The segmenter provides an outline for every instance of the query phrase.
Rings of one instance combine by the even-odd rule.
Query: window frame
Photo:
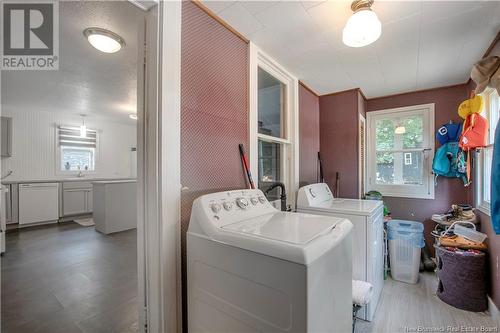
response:
[[[373,190],[381,192],[384,196],[409,198],[430,199],[435,199],[434,175],[432,173],[432,164],[435,148],[435,141],[434,137],[435,127],[435,103],[415,105],[405,107],[386,109],[367,112],[367,145],[366,149],[367,155],[366,177],[365,182],[368,191]],[[423,163],[423,185],[414,185],[410,184],[404,185],[375,184],[376,172],[376,132],[375,123],[378,119],[392,116],[396,117],[418,115],[423,114],[423,148],[421,148],[424,160]],[[419,148],[413,151],[419,151]]]
[[[61,150],[61,146],[59,142],[58,128],[61,127],[76,128],[80,126],[68,125],[56,125],[55,128],[55,174],[59,176],[65,176],[76,175],[80,171],[74,170],[61,170],[61,157],[62,159]],[[80,170],[83,175],[95,175],[99,173],[100,167],[100,131],[92,128],[88,128],[88,130],[92,130],[96,132],[96,146],[94,149],[94,170]]]
[[[294,208],[295,204],[295,197],[298,190],[299,178],[299,147],[298,108],[298,79],[272,58],[261,50],[254,44],[250,41],[249,54],[249,148],[250,169],[254,177],[256,187],[258,187],[259,180],[258,167],[258,140],[277,143],[282,147],[281,152],[281,180],[285,185],[287,192],[287,203]],[[258,130],[258,69],[260,68],[280,81],[285,85],[284,116],[285,117],[283,126],[284,134],[281,138],[259,133]]]
[[[487,88],[484,92],[480,94],[484,100],[484,108],[481,113],[488,121],[488,146],[476,153],[475,174],[475,206],[483,213],[491,217],[491,204],[484,198],[484,192],[485,160],[486,149],[493,149],[494,131],[491,131],[492,127],[492,113],[490,109],[491,103],[490,101],[491,95],[495,93],[495,89],[491,88]],[[500,126],[500,116],[497,120],[496,126]],[[500,95],[497,100],[500,107]]]

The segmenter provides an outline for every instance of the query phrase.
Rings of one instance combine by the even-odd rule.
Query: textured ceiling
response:
[[[130,121],[127,114],[136,112],[137,98],[137,77],[138,37],[144,26],[144,11],[125,1],[60,1],[60,65],[58,71],[2,71],[2,93],[1,97],[2,107],[66,112],[111,118],[121,121]],[[105,54],[92,47],[83,36],[83,30],[88,27],[100,27],[113,31],[125,39],[126,46],[115,54]]]
[[[319,94],[323,94],[360,87],[367,97],[372,97],[462,83],[468,80],[471,67],[483,54],[500,29],[500,1],[384,1],[376,0],[372,8],[378,15],[382,23],[382,36],[374,44],[361,48],[350,48],[342,44],[342,30],[351,13],[349,1],[204,1],[205,5],[238,31],[273,57]]]

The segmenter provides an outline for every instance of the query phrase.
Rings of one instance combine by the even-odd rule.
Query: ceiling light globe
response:
[[[361,47],[366,46],[376,41],[381,36],[381,23],[376,14],[376,13],[367,8],[356,12],[349,18],[343,30],[343,43],[350,47]]]
[[[102,52],[107,53],[113,53],[118,52],[121,48],[125,46],[124,40],[118,35],[108,30],[99,28],[89,28],[84,30],[84,34],[88,41],[93,47]]]

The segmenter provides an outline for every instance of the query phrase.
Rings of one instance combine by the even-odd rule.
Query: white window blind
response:
[[[87,128],[85,137],[81,136],[80,127],[72,127],[58,126],[58,141],[60,146],[70,147],[91,148],[96,148],[97,144],[97,131],[88,129]]]

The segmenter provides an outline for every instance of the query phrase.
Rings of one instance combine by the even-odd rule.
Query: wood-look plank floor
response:
[[[413,285],[393,280],[389,277],[385,282],[381,298],[373,322],[367,322],[358,320],[356,324],[356,333],[367,333],[371,332],[382,333],[391,333],[401,332],[405,333],[416,332],[472,332],[463,329],[470,327],[487,327],[494,328],[493,332],[498,332],[500,328],[500,323],[495,323],[488,313],[477,313],[465,311],[455,308],[441,301],[435,294],[437,287],[437,279],[435,273],[421,273],[418,283]]]
[[[106,236],[95,231],[93,227],[84,227],[72,222],[31,228],[6,234],[6,251],[1,260],[1,333],[29,333],[138,332],[137,290],[137,264],[136,231],[132,230]]]

